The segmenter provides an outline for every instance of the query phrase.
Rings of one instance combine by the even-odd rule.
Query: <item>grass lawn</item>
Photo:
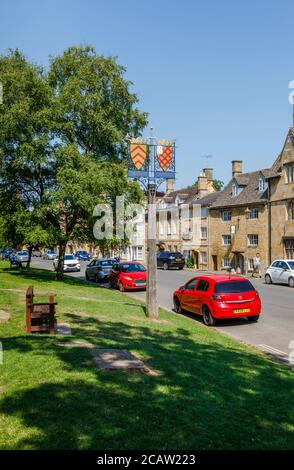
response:
[[[7,324],[0,324],[0,336],[4,351],[4,363],[0,367],[0,449],[251,449],[291,449],[294,445],[294,376],[291,370],[270,360],[251,349],[198,323],[165,311],[160,312],[160,323],[145,319],[143,304],[135,300],[116,292],[68,278],[62,283],[54,282],[52,273],[35,269],[24,275],[8,269],[8,265],[2,262],[0,266],[0,309],[11,312],[11,321]],[[87,349],[56,346],[61,338],[35,334],[29,336],[25,335],[24,294],[29,283],[34,285],[36,293],[54,291],[57,295],[58,320],[71,323],[74,337],[70,340],[91,342],[98,348],[118,348],[127,349],[142,358],[152,368],[161,372],[158,376],[99,371]]]

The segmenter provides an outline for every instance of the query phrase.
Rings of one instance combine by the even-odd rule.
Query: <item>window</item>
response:
[[[231,221],[231,211],[223,211],[222,214],[222,220],[225,221]]]
[[[258,235],[256,234],[249,234],[248,237],[248,246],[257,246],[258,244]]]
[[[259,213],[259,209],[257,208],[254,208],[250,209],[249,215],[249,219],[258,219]]]
[[[250,258],[248,260],[248,271],[253,271],[254,269],[253,260],[254,259]]]
[[[237,196],[238,194],[238,185],[235,183],[233,183],[232,186],[232,196]]]
[[[200,280],[198,284],[196,289],[197,291],[201,291],[206,292],[208,290],[209,286],[209,285],[208,281],[204,280]]]
[[[259,192],[264,192],[266,188],[266,182],[264,177],[262,176],[260,176],[259,179]]]
[[[197,280],[198,279],[193,279],[193,280],[187,283],[185,287],[185,290],[194,290]]]
[[[294,220],[294,200],[291,200],[288,204],[288,219],[290,220]]]
[[[137,259],[139,260],[143,260],[143,246],[138,246],[137,249]]]
[[[201,237],[202,239],[206,239],[207,237],[207,227],[201,227]]]
[[[231,235],[222,235],[223,245],[231,245]]]
[[[294,182],[294,164],[289,164],[287,165],[286,166],[286,179],[287,183],[290,183]]]
[[[201,218],[206,218],[207,216],[208,210],[207,212],[207,207],[201,207]]]
[[[207,252],[200,252],[200,263],[203,264],[207,264]]]
[[[228,257],[224,257],[222,261],[222,266],[225,268],[229,268],[230,266],[230,261]]]
[[[284,243],[285,247],[285,252],[287,260],[288,259],[293,259],[294,257],[294,238],[288,238],[290,239],[285,239]]]
[[[223,294],[238,293],[255,291],[255,289],[253,286],[250,281],[246,280],[242,281],[232,281],[220,282],[216,284],[215,285],[215,292],[218,293]]]

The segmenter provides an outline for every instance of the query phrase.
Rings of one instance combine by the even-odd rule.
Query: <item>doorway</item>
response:
[[[216,271],[218,270],[218,262],[217,255],[212,255],[212,258],[213,270]]]

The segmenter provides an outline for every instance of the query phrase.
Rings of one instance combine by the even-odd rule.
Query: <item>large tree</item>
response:
[[[7,195],[16,202],[12,219],[17,236],[31,248],[38,242],[46,239],[45,234],[59,246],[58,280],[62,278],[65,248],[69,240],[91,238],[91,225],[93,221],[93,208],[100,203],[114,203],[115,196],[124,194],[129,202],[140,201],[141,194],[137,184],[127,179],[126,165],[127,147],[126,136],[138,136],[146,124],[146,115],[136,108],[137,96],[130,91],[131,83],[124,78],[125,69],[117,63],[116,59],[97,55],[94,49],[88,46],[81,48],[71,47],[60,56],[52,59],[47,75],[40,67],[28,62],[19,51],[10,51],[8,55],[0,57],[0,79],[3,85],[3,104],[0,108],[0,203],[7,201]],[[8,216],[12,216],[8,205]]]

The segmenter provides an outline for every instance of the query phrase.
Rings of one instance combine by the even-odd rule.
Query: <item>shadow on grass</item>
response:
[[[4,349],[33,354],[43,358],[44,374],[49,355],[55,355],[67,372],[66,379],[57,371],[58,378],[21,390],[2,399],[0,412],[7,416],[17,417],[27,429],[35,430],[27,436],[20,435],[15,444],[16,448],[61,449],[254,449],[292,448],[294,441],[293,431],[294,413],[292,405],[294,379],[288,370],[228,341],[226,347],[218,341],[214,343],[210,334],[197,336],[186,327],[163,331],[149,326],[132,326],[122,322],[106,323],[94,318],[82,318],[71,315],[76,337],[88,341],[98,348],[115,348],[128,349],[140,355],[149,366],[160,371],[161,375],[157,377],[119,373],[105,373],[98,370],[91,360],[90,352],[85,349],[60,347],[56,345],[60,338],[16,337],[5,340]],[[27,355],[22,354],[24,368]]]

